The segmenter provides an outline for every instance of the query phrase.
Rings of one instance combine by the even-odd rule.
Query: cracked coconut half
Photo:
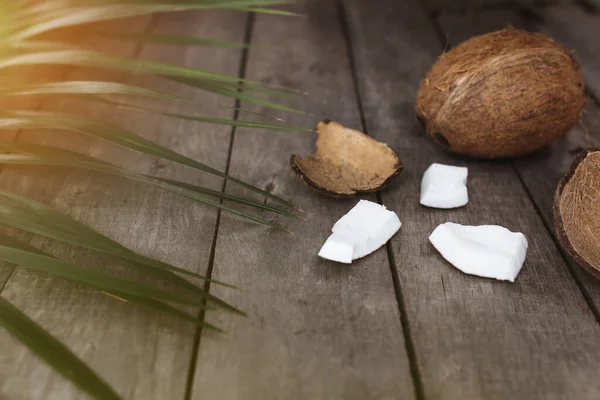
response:
[[[334,121],[324,120],[317,125],[317,131],[318,135],[315,154],[307,157],[292,155],[291,164],[293,170],[308,186],[320,193],[335,197],[353,197],[360,193],[377,191],[388,185],[402,170],[402,163],[396,152],[386,145],[359,131],[347,128]]]
[[[578,155],[567,174],[559,183],[554,200],[554,214],[555,226],[561,245],[575,260],[579,264],[600,280],[600,149],[588,149]]]

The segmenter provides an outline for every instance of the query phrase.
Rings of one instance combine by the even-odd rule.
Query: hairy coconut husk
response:
[[[578,121],[585,103],[584,84],[579,65],[569,52],[546,35],[511,28],[471,38],[440,57],[422,82],[417,96],[416,111],[420,120],[424,123],[427,135],[452,152],[466,156],[480,158],[498,158],[525,155],[551,143],[564,134]]]
[[[554,201],[554,218],[555,226],[559,240],[562,246],[576,262],[595,276],[600,279],[600,149],[590,149],[584,151],[577,156],[566,176],[559,182]]]
[[[357,193],[377,191],[388,185],[402,170],[402,163],[396,152],[386,145],[359,131],[347,128],[334,121],[324,120],[317,125],[318,138],[316,144],[316,153],[307,157],[292,155],[290,162],[293,170],[308,186],[320,193],[335,197],[354,197]]]

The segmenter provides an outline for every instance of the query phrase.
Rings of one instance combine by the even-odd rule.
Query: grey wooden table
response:
[[[230,332],[219,336],[42,274],[7,265],[0,266],[0,293],[70,346],[127,399],[420,399],[600,399],[600,283],[577,266],[558,248],[552,226],[551,203],[556,184],[579,149],[600,142],[600,15],[579,4],[518,5],[479,0],[472,8],[448,1],[388,0],[310,0],[295,9],[307,17],[296,18],[216,12],[161,15],[133,21],[131,29],[210,37],[261,44],[249,51],[151,45],[122,46],[117,52],[244,76],[309,92],[309,98],[287,102],[312,112],[314,117],[285,114],[287,123],[310,127],[326,117],[359,129],[391,145],[402,157],[406,169],[390,188],[366,199],[380,201],[399,214],[404,226],[387,247],[348,267],[322,261],[315,256],[334,222],[357,201],[327,199],[307,189],[288,168],[289,155],[313,152],[315,135],[230,128],[178,120],[107,106],[88,109],[66,102],[39,105],[46,109],[77,107],[89,115],[122,124],[148,138],[295,202],[305,210],[309,222],[281,220],[295,236],[253,224],[167,193],[105,175],[74,171],[5,167],[0,174],[1,184],[51,205],[137,251],[244,288],[241,292],[214,287],[210,290],[248,312],[249,318],[212,313],[208,318]],[[577,53],[592,97],[582,121],[591,134],[588,140],[581,125],[551,147],[526,158],[502,162],[467,161],[444,154],[426,138],[412,111],[419,82],[444,48],[474,35],[510,25],[545,32]],[[465,276],[445,262],[426,240],[436,225],[448,221],[470,224],[499,224],[526,234],[530,243],[527,260],[515,284]],[[85,397],[4,332],[0,330],[0,399],[70,400]],[[181,179],[238,194],[241,189],[174,164],[136,154],[87,138],[67,133],[13,132],[14,140],[59,145],[158,176]],[[470,202],[466,208],[450,211],[423,209],[417,200],[422,173],[433,161],[469,167]],[[58,256],[98,267],[116,261],[33,236],[30,243]],[[232,111],[211,107],[211,103],[233,104],[181,85],[169,89],[205,103],[206,110],[190,110],[190,104],[173,102],[170,110],[205,112],[230,119]]]

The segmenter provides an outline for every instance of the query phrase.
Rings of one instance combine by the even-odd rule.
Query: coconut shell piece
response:
[[[385,144],[378,141],[359,131],[346,128],[337,122],[326,120],[317,125],[316,153],[307,157],[292,155],[291,160],[292,169],[309,187],[323,194],[335,197],[353,197],[362,192],[374,192],[387,186],[402,169],[402,163],[397,153]]]
[[[544,34],[511,28],[473,37],[440,56],[421,83],[417,96],[416,114],[425,126],[426,134],[436,142],[453,153],[473,158],[501,158],[525,155],[552,143],[562,135],[569,131],[578,120],[585,104],[584,83],[579,65],[569,51]]]
[[[562,246],[577,263],[593,274],[596,278],[600,279],[600,149],[590,149],[584,151],[577,156],[566,176],[559,182],[554,201],[554,221],[559,240]]]

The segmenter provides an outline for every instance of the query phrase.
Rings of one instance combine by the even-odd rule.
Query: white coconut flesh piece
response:
[[[329,260],[347,264],[352,264],[354,248],[351,240],[340,234],[334,234],[330,235],[322,247],[318,254],[321,257]]]
[[[335,224],[332,229],[332,234],[327,240],[319,252],[320,257],[330,260],[349,264],[354,260],[361,258],[372,253],[384,245],[401,227],[401,223],[397,215],[383,206],[373,202],[362,200]]]
[[[528,245],[525,235],[521,233],[515,233],[503,227],[494,225],[468,226],[448,222],[437,227],[430,236],[429,240],[445,259],[462,272],[473,275],[501,280],[514,281],[521,269],[526,256]]]
[[[467,181],[468,171],[467,167],[457,167],[434,163],[425,172],[422,179],[420,203],[425,206],[434,208],[447,209],[455,208],[465,206],[468,202],[468,194],[466,185]]]

